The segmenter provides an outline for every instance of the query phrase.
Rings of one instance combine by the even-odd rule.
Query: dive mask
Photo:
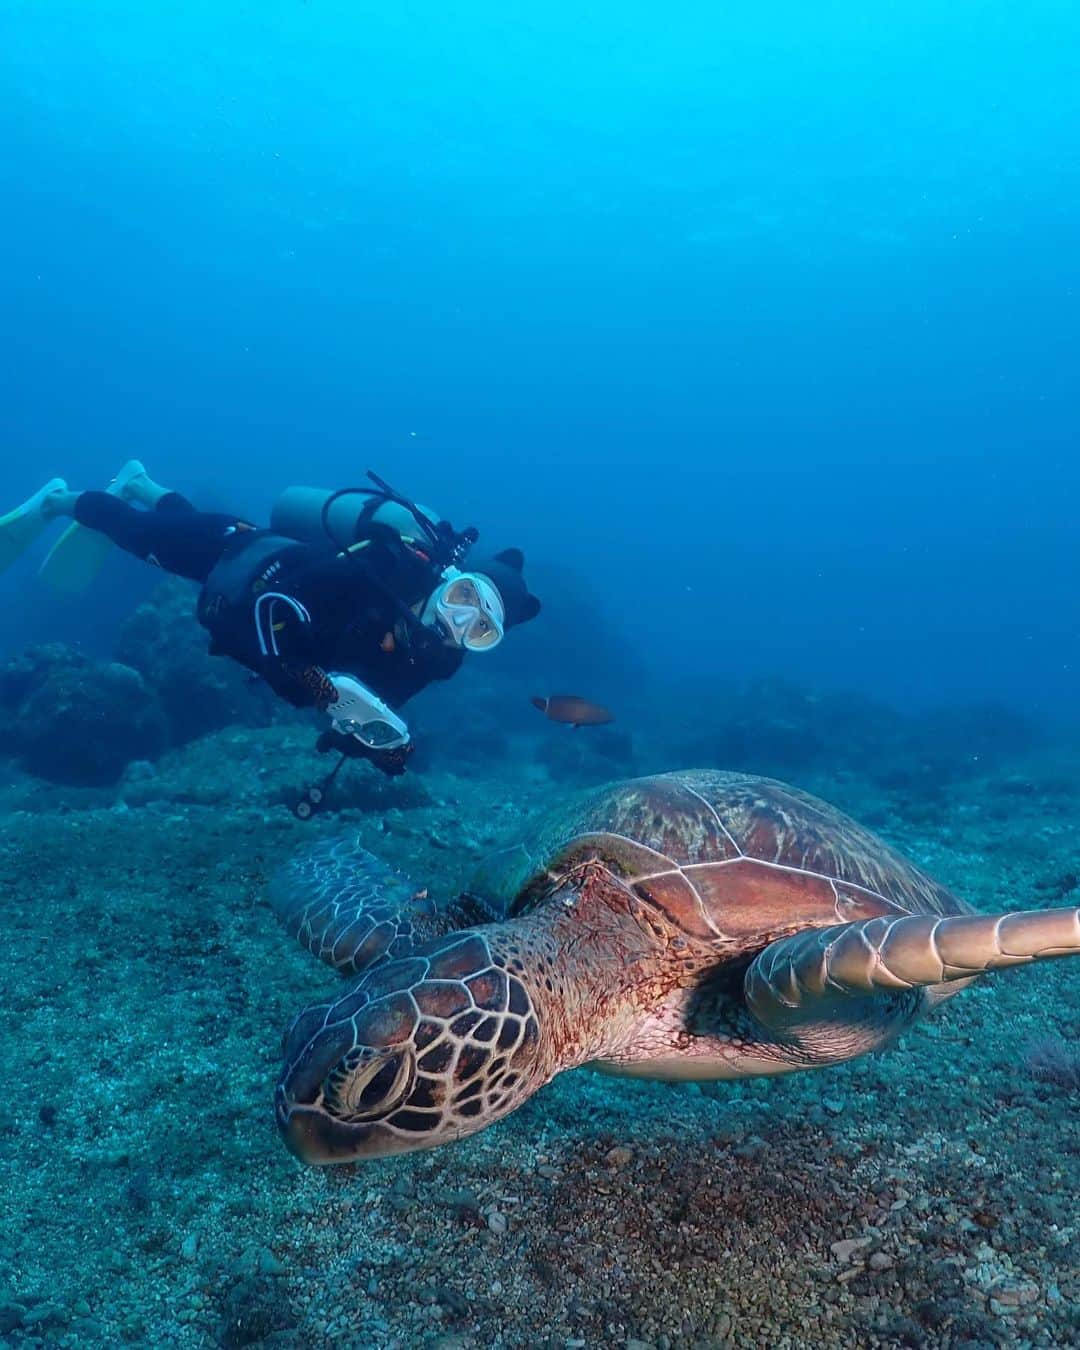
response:
[[[502,640],[505,620],[503,603],[496,588],[482,575],[449,569],[442,583],[429,600],[424,620],[435,628],[446,641],[473,651],[490,650]]]

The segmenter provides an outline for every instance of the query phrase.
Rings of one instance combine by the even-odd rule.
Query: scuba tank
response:
[[[399,502],[373,494],[369,489],[346,489],[334,491],[306,486],[294,486],[286,489],[275,502],[271,510],[270,527],[274,532],[303,542],[325,544],[328,539],[342,549],[349,548],[363,533],[366,526],[373,523],[387,526],[404,539],[426,543],[426,534],[410,510]],[[438,514],[423,506],[416,508],[433,521],[438,520]]]
[[[347,551],[374,532],[373,527],[392,532],[441,570],[459,566],[479,535],[473,527],[459,532],[434,512],[409,500],[369,469],[367,476],[374,486],[340,488],[334,491],[297,485],[284,490],[272,507],[270,527],[273,532],[307,543],[324,544],[328,542],[341,551]]]

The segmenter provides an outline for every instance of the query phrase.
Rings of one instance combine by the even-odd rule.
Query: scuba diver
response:
[[[269,529],[232,514],[198,511],[185,497],[152,481],[141,462],[129,461],[105,491],[72,492],[63,479],[54,479],[0,521],[0,571],[14,561],[53,519],[69,517],[73,521],[42,564],[42,574],[57,590],[82,590],[112,544],[169,573],[200,583],[196,614],[210,635],[210,653],[229,656],[257,674],[293,706],[315,708],[329,719],[317,749],[368,759],[389,776],[401,774],[414,743],[399,708],[428,684],[454,675],[468,652],[491,652],[509,628],[536,617],[541,603],[526,588],[521,550],[509,549],[464,568],[465,557],[478,536],[474,529],[458,532],[369,472],[372,486],[328,492],[309,488],[289,488],[273,507]]]

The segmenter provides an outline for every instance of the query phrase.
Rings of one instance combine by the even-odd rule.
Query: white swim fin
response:
[[[51,521],[42,514],[41,507],[46,497],[55,492],[67,490],[67,484],[62,478],[53,478],[23,503],[0,518],[0,572],[4,571],[22,555]]]
[[[52,589],[60,594],[73,595],[82,593],[97,576],[113,546],[108,537],[73,521],[55,543],[42,564],[39,573],[42,580]],[[139,460],[131,460],[124,464],[104,491],[127,500],[134,480],[145,475],[145,468]]]

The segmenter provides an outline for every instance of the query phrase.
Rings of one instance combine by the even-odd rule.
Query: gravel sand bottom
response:
[[[278,1142],[270,1108],[282,1033],[296,1011],[333,987],[334,978],[278,931],[263,894],[274,863],[309,839],[349,829],[441,896],[455,892],[485,848],[520,831],[523,815],[558,798],[558,788],[539,772],[491,782],[434,775],[388,784],[353,769],[343,811],[300,825],[280,803],[298,731],[212,737],[128,778],[119,794],[72,793],[20,779],[5,796],[0,831],[5,946],[0,1118],[0,1338],[13,1345],[404,1347],[890,1347],[1070,1346],[1080,1344],[1080,1056],[1080,962],[1062,961],[991,978],[948,1003],[889,1053],[826,1072],[737,1084],[673,1086],[579,1072],[563,1076],[501,1124],[454,1148],[324,1171],[299,1165]],[[982,909],[1078,903],[1080,787],[1026,767],[1022,776],[960,784],[923,807],[849,780],[803,782],[884,834]]]

